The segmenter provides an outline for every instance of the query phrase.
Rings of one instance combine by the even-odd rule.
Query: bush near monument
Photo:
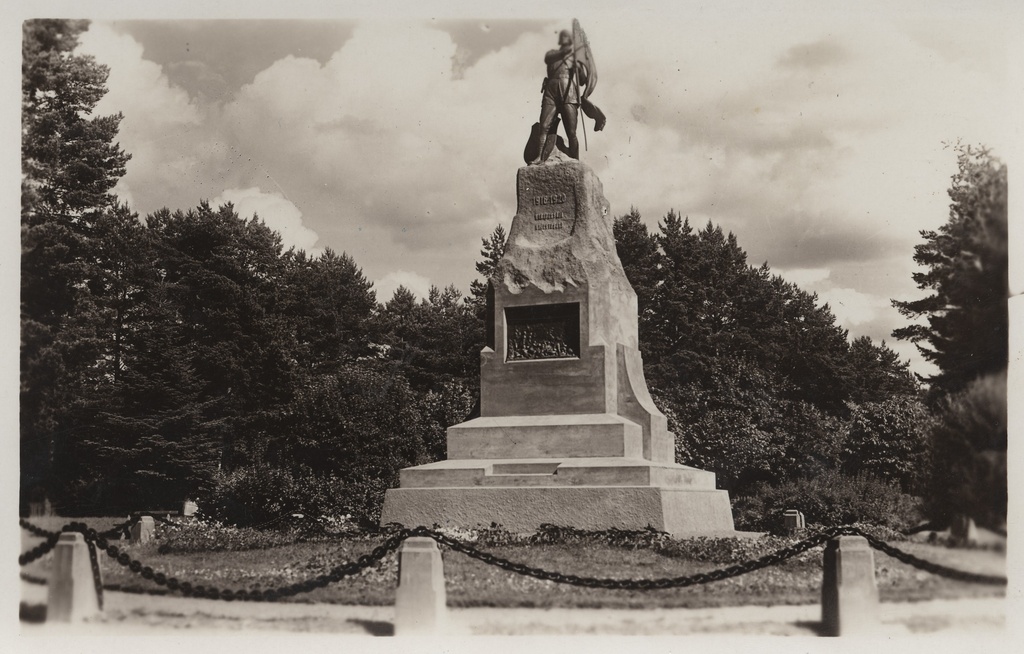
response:
[[[902,492],[891,483],[864,475],[854,477],[832,470],[808,479],[797,479],[774,485],[764,484],[756,486],[746,495],[741,495],[734,500],[734,512],[738,528],[780,534],[784,532],[783,512],[790,509],[801,510],[809,524],[828,525],[862,523],[884,527],[899,532],[919,524],[923,516],[920,498]]]
[[[1008,497],[1007,486],[1007,378],[1005,372],[978,378],[965,389],[949,396],[942,402],[929,434],[931,449],[925,495],[929,515],[940,524],[947,524],[956,516],[971,516],[979,525],[1001,530],[1005,529]]]

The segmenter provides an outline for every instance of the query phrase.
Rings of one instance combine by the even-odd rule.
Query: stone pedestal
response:
[[[134,523],[131,527],[131,538],[130,542],[133,544],[145,543],[150,542],[153,538],[155,530],[155,524],[153,516],[141,516],[138,522]]]
[[[860,536],[840,536],[828,542],[824,551],[822,598],[822,622],[824,635],[837,636],[870,634],[879,628],[879,597],[874,571],[873,553],[866,539]]]
[[[395,615],[395,636],[422,635],[440,635],[446,625],[446,594],[441,555],[435,541],[431,538],[413,537],[404,542],[399,553],[399,584],[396,592]]]
[[[100,612],[96,584],[93,575],[88,546],[82,533],[61,533],[54,550],[53,565],[48,585],[47,622],[76,623],[96,615]]]
[[[727,492],[715,489],[714,474],[674,463],[674,438],[648,392],[638,345],[637,298],[625,275],[615,249],[609,203],[594,172],[582,162],[552,159],[547,164],[520,168],[517,178],[518,206],[504,256],[491,283],[487,345],[481,353],[481,416],[447,430],[447,460],[402,470],[400,488],[387,491],[381,523],[397,522],[409,526],[488,526],[495,523],[516,531],[530,531],[545,523],[591,529],[643,529],[649,526],[678,535],[723,535],[735,533]]]

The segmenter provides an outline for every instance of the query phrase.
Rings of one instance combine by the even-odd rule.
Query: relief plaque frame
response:
[[[537,305],[505,307],[506,339],[506,362],[552,359],[579,358],[581,337],[580,330],[580,303],[561,303]]]

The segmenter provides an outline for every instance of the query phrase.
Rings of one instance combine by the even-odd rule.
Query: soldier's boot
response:
[[[545,147],[547,139],[547,134],[541,133],[539,137],[538,152],[537,156],[534,160],[530,161],[528,165],[537,165],[543,163],[546,159]]]

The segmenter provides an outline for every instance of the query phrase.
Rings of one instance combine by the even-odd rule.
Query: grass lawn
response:
[[[633,608],[799,604],[820,602],[821,552],[820,548],[785,563],[734,578],[689,588],[652,591],[586,589],[515,575],[451,551],[442,552],[449,606]],[[372,550],[379,540],[341,538],[329,541],[296,543],[261,550],[190,553],[159,553],[157,543],[133,546],[121,543],[135,559],[181,581],[232,589],[268,588],[310,579]],[[726,566],[667,556],[648,550],[633,550],[601,544],[522,545],[480,548],[516,562],[569,574],[618,578],[653,578],[682,576]],[[923,599],[1004,596],[1005,588],[951,581],[910,567],[875,551],[876,576],[882,601],[910,601]],[[391,554],[384,561],[356,576],[284,601],[371,605],[392,605],[397,581],[397,558]],[[1005,553],[987,550],[952,549],[941,546],[903,541],[893,544],[917,556],[958,569],[989,574],[1005,574]],[[104,582],[141,588],[160,589],[102,555]],[[81,519],[99,531],[119,523],[123,518]],[[49,556],[23,569],[30,574],[45,576],[49,563]],[[53,530],[69,521],[61,518],[35,519],[31,523]],[[25,551],[40,541],[22,530],[22,546]]]

